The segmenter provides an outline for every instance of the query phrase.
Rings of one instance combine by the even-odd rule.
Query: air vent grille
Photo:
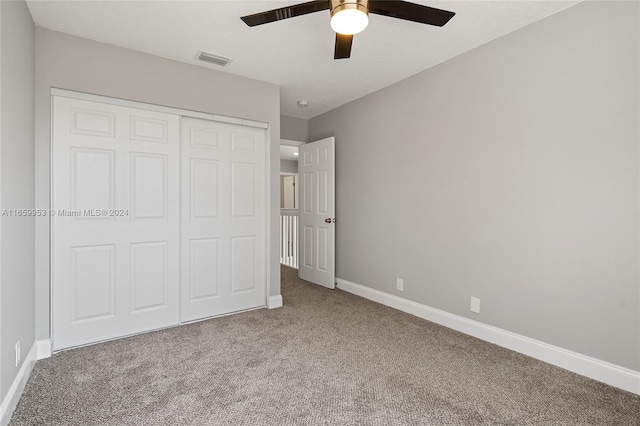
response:
[[[221,66],[227,66],[231,61],[231,59],[203,51],[199,51],[198,58],[199,60]]]

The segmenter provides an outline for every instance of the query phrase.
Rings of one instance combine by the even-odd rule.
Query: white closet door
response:
[[[53,102],[53,124],[52,205],[55,215],[52,219],[52,249],[53,346],[56,350],[173,325],[179,322],[179,198],[179,117],[175,115],[56,96]]]
[[[181,180],[182,207],[181,212],[181,321],[189,321],[266,305],[266,135],[264,130],[225,123],[182,117]]]

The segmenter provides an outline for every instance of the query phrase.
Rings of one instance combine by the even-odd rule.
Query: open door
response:
[[[302,145],[299,148],[298,170],[300,207],[299,212],[299,223],[300,249],[299,277],[303,279],[331,289],[335,288],[335,138],[331,137],[323,140]]]

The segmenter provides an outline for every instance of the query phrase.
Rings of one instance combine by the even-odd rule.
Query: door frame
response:
[[[270,200],[272,195],[271,184],[271,169],[270,153],[271,141],[269,123],[189,110],[106,96],[99,95],[52,87],[50,91],[50,120],[53,127],[54,105],[54,96],[75,99],[152,111],[174,114],[180,116],[180,123],[182,116],[263,129],[265,133],[265,167],[264,171],[265,199],[264,223],[265,229],[265,292],[264,308],[276,308],[282,306],[281,296],[269,296],[272,285],[271,274],[271,241],[274,236],[270,226],[272,217]],[[49,229],[48,235],[49,241],[49,254],[48,258],[49,274],[49,343],[47,349],[43,349],[43,353],[50,354],[54,339],[53,314],[53,264],[53,229],[52,216],[48,215]],[[52,208],[53,188],[54,149],[53,132],[52,130],[49,151],[49,191],[50,195],[49,202],[49,212]],[[180,321],[179,325],[188,323]],[[178,203],[182,202],[181,195]],[[179,319],[182,312],[179,311]]]

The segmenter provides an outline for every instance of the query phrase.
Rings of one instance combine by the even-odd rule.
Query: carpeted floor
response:
[[[640,397],[614,388],[338,290],[332,291],[298,280],[293,269],[283,268],[282,291],[286,305],[277,310],[258,310],[64,352],[37,363],[10,425],[285,425],[289,424],[444,425],[510,424],[515,425],[640,425]]]

